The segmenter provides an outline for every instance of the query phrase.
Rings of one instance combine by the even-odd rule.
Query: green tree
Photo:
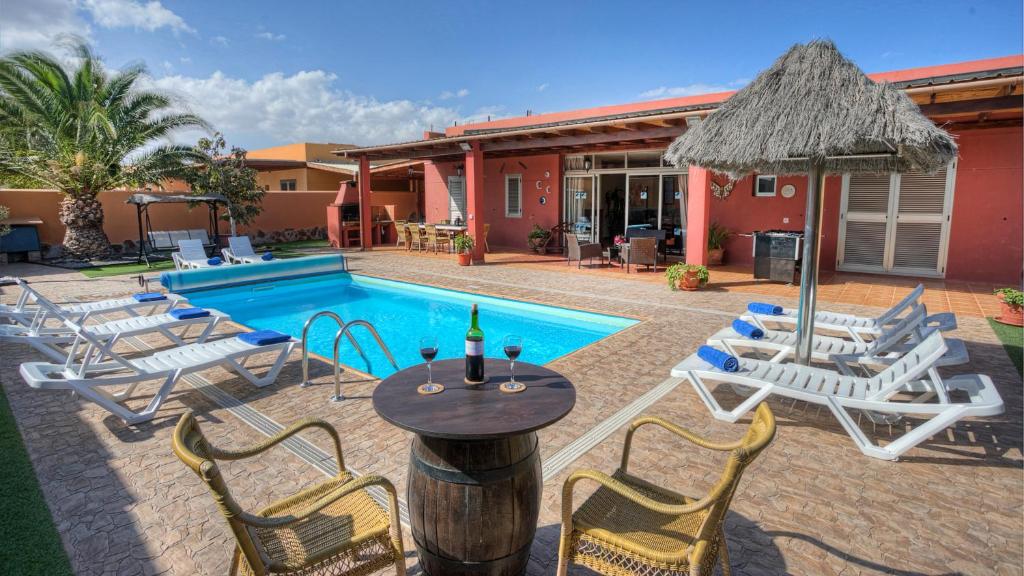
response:
[[[245,165],[247,151],[241,148],[233,147],[227,153],[225,140],[219,132],[211,138],[201,138],[193,149],[196,154],[201,160],[185,171],[183,178],[194,195],[222,195],[230,202],[230,215],[238,224],[250,224],[261,211],[264,192],[257,184],[257,171]],[[223,214],[221,218],[228,219],[229,214]]]
[[[157,184],[181,172],[183,166],[198,159],[192,147],[162,143],[178,128],[207,127],[204,121],[193,114],[173,112],[171,99],[162,93],[141,89],[138,84],[146,69],[137,64],[109,74],[87,45],[79,41],[72,46],[74,64],[66,65],[44,52],[16,52],[0,58],[0,180],[8,179],[61,191],[65,196],[60,209],[60,219],[67,228],[63,247],[68,254],[88,258],[108,256],[111,247],[103,231],[103,209],[96,197],[100,191]]]

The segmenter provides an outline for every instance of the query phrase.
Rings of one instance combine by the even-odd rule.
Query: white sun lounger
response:
[[[672,369],[672,376],[687,379],[715,418],[733,423],[772,394],[828,407],[862,452],[871,457],[894,460],[911,448],[963,418],[996,415],[1004,412],[1003,402],[991,379],[984,375],[963,375],[942,379],[933,365],[947,350],[940,331],[934,331],[913,349],[883,371],[869,378],[812,367],[740,358],[738,372],[722,372],[694,354]],[[873,443],[863,432],[850,410],[864,410],[869,416],[896,417],[907,415],[926,419],[923,423],[884,446]],[[720,382],[750,388],[753,393],[732,410],[724,410],[708,388],[708,382]],[[950,393],[966,393],[968,402],[951,402]],[[914,395],[912,400],[895,399],[902,394]]]
[[[168,312],[180,304],[188,302],[184,297],[171,293],[163,294],[164,299],[152,301],[138,301],[134,297],[118,298],[92,302],[55,305],[65,317],[80,324],[85,324],[94,314],[122,313],[132,316],[143,316]],[[35,301],[39,293],[28,289],[28,284],[24,279],[13,277],[0,278],[0,285],[15,284],[22,289],[15,304],[11,305],[0,304],[0,319],[26,326],[32,326],[38,315],[48,313]]]
[[[63,364],[32,362],[21,364],[19,372],[30,387],[48,390],[70,390],[95,403],[132,425],[152,419],[161,405],[181,378],[186,375],[219,366],[237,373],[259,388],[268,385],[275,381],[297,341],[293,338],[283,342],[259,346],[247,343],[236,336],[160,351],[145,357],[128,359],[110,350],[106,354],[111,361],[99,362],[105,343],[79,327],[75,328],[78,339],[73,347],[83,345],[87,347],[78,364],[72,356]],[[120,403],[130,397],[138,385],[151,381],[160,382],[160,387],[145,409],[138,413],[130,410]],[[254,355],[276,351],[277,356],[271,367],[263,377],[258,377],[245,367],[245,363]],[[125,387],[119,392],[108,392],[109,387]]]
[[[223,248],[221,251],[226,261],[233,264],[248,263],[257,263],[264,262],[262,255],[256,254],[251,244],[249,236],[233,236],[228,239],[229,247]]]
[[[922,303],[913,306],[910,313],[883,327],[882,333],[874,340],[864,342],[817,334],[813,335],[811,355],[813,360],[822,361],[839,360],[843,362],[872,366],[887,366],[900,357],[936,328],[926,325],[927,311]],[[759,358],[774,362],[789,360],[795,355],[797,336],[795,332],[763,329],[764,335],[760,340],[751,339],[735,331],[731,325],[708,337],[707,344],[723,349],[736,357],[742,356],[744,351],[752,351],[769,357]],[[959,339],[945,338],[947,352],[937,361],[936,366],[950,366],[969,362],[969,354],[963,341]]]
[[[894,306],[878,317],[867,317],[824,311],[815,312],[814,323],[815,331],[841,334],[858,342],[863,342],[881,336],[886,326],[895,323],[901,314],[917,304],[924,291],[924,286],[920,283],[914,290]],[[754,313],[747,311],[740,318],[763,329],[781,327],[796,330],[799,310],[786,308],[780,315]],[[957,326],[955,316],[951,313],[938,313],[926,318],[926,325],[937,330],[946,331],[954,330]]]
[[[202,240],[196,239],[183,239],[178,241],[179,251],[172,254],[172,258],[175,264],[177,270],[208,268],[214,266],[209,263],[210,258],[206,253]]]

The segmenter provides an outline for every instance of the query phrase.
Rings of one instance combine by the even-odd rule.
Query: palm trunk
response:
[[[60,220],[67,227],[63,243],[63,250],[66,255],[87,259],[103,259],[109,257],[111,253],[111,246],[103,228],[104,213],[100,202],[95,198],[77,198],[68,196],[61,202],[60,213]]]

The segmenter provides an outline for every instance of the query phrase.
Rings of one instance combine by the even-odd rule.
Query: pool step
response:
[[[307,387],[311,385],[308,372],[308,341],[309,331],[316,320],[322,317],[332,318],[337,324],[339,328],[333,340],[332,359],[334,374],[334,394],[329,398],[333,402],[339,402],[345,399],[341,390],[341,380],[340,347],[342,336],[347,337],[367,365],[372,370],[371,363],[358,342],[352,334],[352,328],[360,326],[369,331],[396,371],[400,369],[391,352],[380,336],[377,330],[370,322],[363,320],[354,320],[346,322],[335,312],[328,310],[322,310],[311,316],[304,324],[301,341],[302,345],[302,360],[303,378],[302,387]]]

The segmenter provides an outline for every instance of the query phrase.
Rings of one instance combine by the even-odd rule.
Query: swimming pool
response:
[[[309,317],[321,310],[332,310],[346,321],[365,320],[374,325],[402,369],[422,362],[418,349],[419,338],[435,336],[439,344],[438,359],[463,357],[465,334],[469,326],[471,305],[477,303],[480,309],[480,324],[485,334],[485,356],[504,357],[501,349],[503,336],[514,334],[524,337],[522,361],[544,364],[635,324],[637,320],[510,300],[346,273],[334,274],[191,292],[186,295],[193,306],[220,309],[235,321],[256,329],[274,329],[300,338],[303,326]],[[342,363],[382,378],[395,371],[368,334],[358,326],[353,331],[370,361],[368,367],[348,342],[342,342]],[[323,317],[311,328],[309,343],[312,352],[329,357],[337,324]]]

